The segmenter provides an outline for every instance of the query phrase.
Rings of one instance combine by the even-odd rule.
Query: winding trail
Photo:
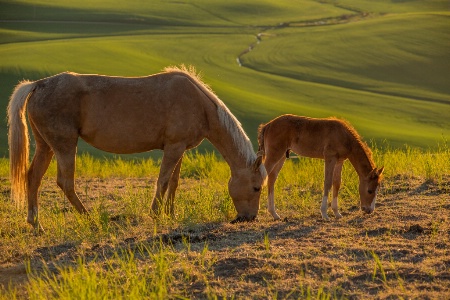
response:
[[[236,61],[240,67],[244,66],[242,60],[243,57],[254,49],[258,45],[262,42],[262,36],[276,36],[276,34],[267,34],[266,32],[270,30],[278,30],[283,29],[289,27],[307,27],[328,26],[335,25],[344,24],[352,22],[361,21],[372,17],[376,14],[367,12],[359,11],[353,9],[351,10],[357,13],[347,14],[335,17],[329,17],[315,20],[297,21],[279,23],[278,25],[263,27],[259,33],[255,35],[256,41],[252,43],[244,50],[237,56]]]

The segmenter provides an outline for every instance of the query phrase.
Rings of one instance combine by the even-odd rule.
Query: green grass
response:
[[[289,293],[307,299],[337,299],[349,292],[345,287],[330,287],[325,278],[315,284],[310,277],[312,266],[307,265],[308,256],[304,256],[300,273],[295,275],[298,281],[287,286],[277,285],[277,270],[283,265],[277,262],[283,257],[283,248],[272,235],[278,235],[285,231],[289,234],[292,223],[276,225],[267,221],[265,201],[267,190],[262,191],[260,219],[264,220],[249,228],[247,224],[235,229],[243,235],[261,231],[264,226],[282,226],[283,230],[259,233],[259,240],[246,240],[236,246],[234,237],[219,234],[220,238],[209,242],[220,243],[220,239],[227,240],[225,250],[210,250],[207,241],[211,226],[229,221],[236,214],[226,188],[229,172],[228,164],[214,154],[190,153],[184,159],[181,183],[175,203],[176,217],[171,219],[164,215],[158,220],[152,219],[149,213],[154,181],[157,175],[160,162],[149,159],[124,160],[120,158],[104,160],[85,155],[77,158],[77,190],[90,211],[90,216],[81,216],[70,207],[55,183],[56,167],[54,161],[47,172],[41,192],[41,221],[46,230],[45,234],[35,237],[25,220],[25,212],[17,210],[8,198],[8,159],[0,159],[1,194],[0,211],[1,227],[0,262],[16,261],[21,256],[27,266],[28,280],[23,286],[14,285],[0,291],[0,299],[22,299],[25,293],[32,299],[147,298],[183,298],[195,295],[213,299],[230,296],[226,288],[219,288],[221,280],[216,273],[220,259],[242,255],[242,245],[254,245],[252,257],[267,262],[261,269],[266,283],[260,287],[260,293],[274,297],[287,288]],[[385,176],[381,194],[394,195],[399,190],[397,178],[402,178],[402,186],[417,178],[446,188],[450,166],[450,153],[448,145],[442,144],[438,151],[425,151],[409,147],[402,150],[373,147],[376,164],[385,166]],[[276,183],[276,205],[280,213],[296,220],[317,219],[323,183],[323,160],[293,157],[287,161]],[[380,293],[396,290],[394,284],[407,285],[400,276],[406,276],[397,265],[402,262],[374,252],[376,245],[366,245],[365,264],[369,285],[381,283]],[[358,206],[358,177],[348,161],[344,166],[343,183],[340,194],[342,211],[346,212]],[[435,238],[442,236],[441,227],[447,223],[437,218],[431,230]],[[397,273],[393,283],[386,278],[392,268]],[[341,240],[339,247],[342,251],[353,248]],[[204,238],[206,242],[190,241],[188,237]],[[246,293],[233,285],[232,289],[242,296]],[[305,230],[312,227],[299,221]],[[355,271],[347,270],[350,277]],[[395,244],[395,251],[402,246]],[[167,235],[176,241],[167,240]],[[347,233],[341,232],[341,239]],[[319,229],[326,224],[318,224]],[[331,230],[339,225],[331,225]]]
[[[291,113],[316,117],[338,116],[348,119],[366,139],[381,143],[386,141],[391,147],[402,147],[406,144],[423,148],[434,148],[450,135],[450,95],[448,75],[450,57],[445,43],[450,37],[446,1],[413,1],[403,2],[381,1],[283,1],[217,1],[213,3],[200,1],[180,2],[153,1],[143,4],[139,1],[77,1],[3,1],[0,19],[9,21],[0,23],[0,103],[5,107],[14,86],[21,79],[37,79],[67,70],[83,73],[94,73],[125,76],[138,76],[156,73],[168,65],[191,64],[203,73],[203,78],[229,107],[242,123],[251,140],[256,144],[256,130],[258,125],[284,113]],[[6,124],[0,125],[0,154],[7,156]],[[303,22],[316,21],[321,19],[331,20],[331,25],[302,27]],[[334,20],[342,15],[359,16],[348,24],[333,24]],[[98,156],[108,155],[80,142],[80,152],[88,151]],[[242,67],[237,66],[236,58],[253,43],[255,49],[241,57]],[[261,43],[256,44],[256,34],[264,32]],[[4,121],[5,113],[2,109],[0,116]],[[360,12],[371,12],[365,17]],[[281,23],[291,25],[277,27]]]

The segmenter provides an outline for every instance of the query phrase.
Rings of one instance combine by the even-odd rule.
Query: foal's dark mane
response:
[[[372,155],[372,151],[371,150],[366,143],[355,129],[347,120],[341,119],[334,117],[330,117],[332,118],[328,118],[328,120],[333,120],[337,121],[343,125],[344,127],[348,132],[355,140],[355,141],[361,148],[365,153],[371,165],[371,166],[375,166]]]

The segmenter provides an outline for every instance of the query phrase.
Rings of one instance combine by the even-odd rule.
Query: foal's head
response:
[[[252,166],[241,170],[235,174],[233,174],[228,183],[229,193],[233,201],[235,207],[237,211],[237,218],[231,222],[233,223],[247,221],[252,221],[256,218],[259,208],[259,202],[261,191],[267,176],[264,166],[262,163],[262,157],[260,155],[254,162]]]
[[[379,186],[382,178],[382,174],[384,167],[379,169],[375,168],[365,177],[360,179],[359,191],[360,195],[361,206],[361,210],[369,214],[373,212],[375,208],[375,204]]]

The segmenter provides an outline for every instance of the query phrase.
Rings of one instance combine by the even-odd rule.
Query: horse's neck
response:
[[[232,173],[237,172],[241,169],[245,168],[249,166],[250,161],[254,157],[249,157],[248,152],[241,149],[238,146],[232,135],[227,128],[218,122],[214,122],[214,126],[210,126],[210,133],[208,139],[216,148],[221,154],[229,165]],[[242,142],[242,146],[247,146],[246,142]],[[252,149],[252,154],[256,157]]]
[[[368,154],[364,148],[359,143],[355,143],[352,148],[355,149],[349,157],[350,162],[351,162],[354,167],[360,178],[364,176],[366,176],[373,170],[374,166],[374,165]]]

